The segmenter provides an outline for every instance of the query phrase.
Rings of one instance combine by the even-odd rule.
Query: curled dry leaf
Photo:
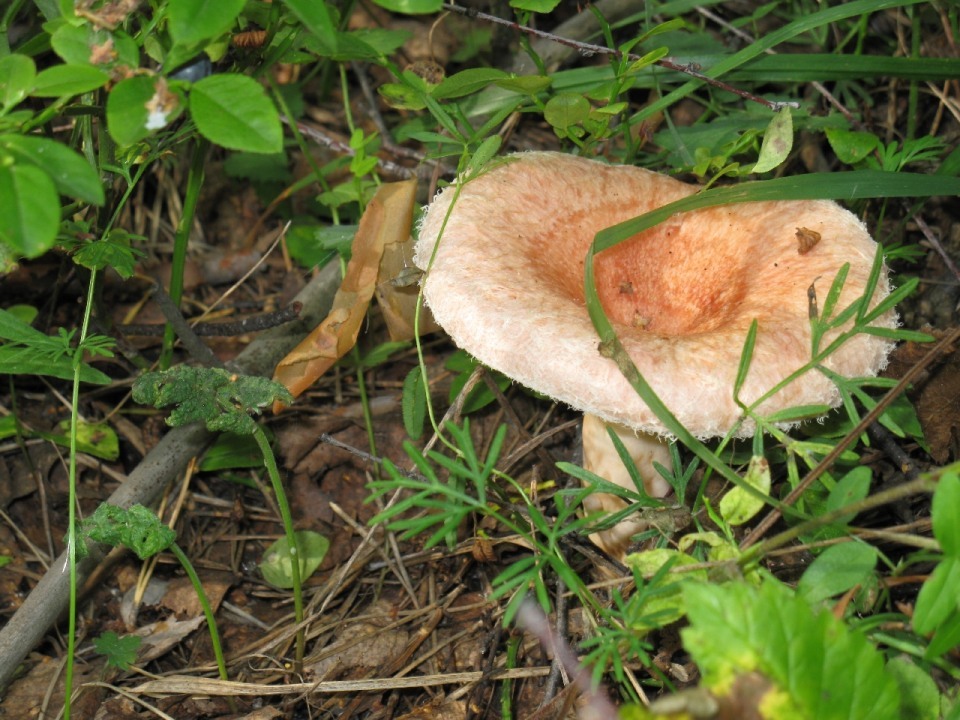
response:
[[[386,247],[404,243],[409,239],[415,198],[416,180],[384,184],[370,202],[360,222],[352,247],[352,256],[330,312],[323,322],[316,328],[278,364],[273,379],[281,383],[296,397],[300,395],[355,345],[360,328],[379,281],[381,260]]]
[[[798,227],[796,231],[796,237],[798,241],[798,254],[804,255],[810,251],[821,239],[821,233],[804,227]]]

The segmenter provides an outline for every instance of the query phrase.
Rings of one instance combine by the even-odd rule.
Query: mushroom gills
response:
[[[654,467],[655,461],[671,471],[672,461],[668,443],[662,438],[655,435],[635,431],[621,424],[608,423],[593,414],[584,414],[582,426],[583,463],[585,469],[609,481],[629,490],[636,490],[633,481],[607,431],[608,426],[623,443],[642,479],[645,492],[652,497],[664,497],[671,492],[671,487]],[[629,545],[633,536],[648,528],[649,522],[629,518],[608,529],[590,535],[591,541],[617,560],[621,559]],[[587,496],[583,504],[586,514],[611,514],[621,510],[628,505],[624,500],[608,493],[596,492]]]

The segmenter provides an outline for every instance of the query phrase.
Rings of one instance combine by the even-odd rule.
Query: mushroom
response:
[[[670,488],[652,467],[653,460],[669,467],[665,427],[637,395],[611,359],[603,357],[585,305],[583,282],[585,256],[597,231],[697,192],[698,187],[633,166],[614,166],[555,152],[532,152],[513,155],[460,187],[450,186],[438,194],[421,223],[415,261],[425,272],[423,292],[433,315],[458,346],[523,385],[584,412],[584,467],[631,490],[633,485],[604,428],[613,427],[632,454],[648,495],[663,498]],[[759,323],[751,367],[739,395],[749,405],[809,360],[811,349],[808,290],[818,278],[828,284],[845,262],[850,265],[838,307],[842,308],[863,294],[877,249],[861,221],[831,201],[775,201],[721,206],[680,214],[596,256],[595,277],[599,298],[630,358],[671,412],[694,436],[749,435],[755,430],[732,395],[744,339],[754,319]],[[892,342],[861,333],[843,345],[822,364],[842,376],[873,375],[885,365]],[[800,405],[839,405],[840,393],[824,374],[810,371],[763,402],[757,410],[765,414]],[[591,538],[602,548],[619,557],[643,524],[628,520]],[[622,509],[623,500],[596,492],[585,504],[587,511]],[[822,237],[816,244],[798,253],[798,227]],[[890,292],[885,273],[877,288],[874,303]],[[896,315],[891,311],[875,324],[895,327]]]

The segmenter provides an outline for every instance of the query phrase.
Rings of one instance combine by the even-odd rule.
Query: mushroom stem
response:
[[[654,468],[654,461],[669,469],[673,467],[668,443],[658,436],[635,431],[623,425],[605,422],[595,415],[584,414],[582,429],[583,459],[584,468],[608,481],[630,490],[636,489],[631,477],[607,432],[610,427],[623,443],[642,479],[644,489],[650,497],[665,497],[671,490],[670,486]],[[632,519],[625,519],[612,528],[591,535],[589,539],[617,560],[623,556],[633,536],[648,527],[648,522]],[[627,504],[623,499],[607,493],[593,493],[584,500],[584,510],[590,514],[600,512],[613,513],[623,509]]]

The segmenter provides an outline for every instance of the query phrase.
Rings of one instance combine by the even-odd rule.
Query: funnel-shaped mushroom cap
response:
[[[596,256],[596,282],[601,301],[630,357],[661,399],[691,432],[703,438],[727,432],[742,415],[732,393],[745,337],[754,318],[759,327],[750,371],[740,395],[748,405],[808,361],[811,353],[808,289],[814,281],[822,299],[843,263],[851,264],[838,309],[862,295],[878,247],[857,218],[831,201],[781,201],[738,204],[681,214]],[[451,211],[425,281],[425,298],[437,321],[459,346],[522,384],[576,408],[641,431],[663,434],[666,430],[626,381],[613,361],[600,356],[596,332],[587,314],[583,289],[584,258],[596,232],[698,191],[697,187],[640,168],[616,166],[557,153],[524,153],[466,183]],[[891,342],[862,334],[842,346],[822,364],[843,376],[873,375],[885,365]],[[786,387],[759,408],[765,414],[797,405],[838,404],[839,395],[829,379],[814,370]],[[428,267],[454,194],[453,186],[439,193],[422,223],[416,257],[419,267]],[[798,234],[822,239],[802,254],[798,248]],[[884,275],[872,301],[878,301],[890,291]],[[891,312],[876,324],[893,327],[897,318]],[[753,432],[746,423],[738,434]]]

